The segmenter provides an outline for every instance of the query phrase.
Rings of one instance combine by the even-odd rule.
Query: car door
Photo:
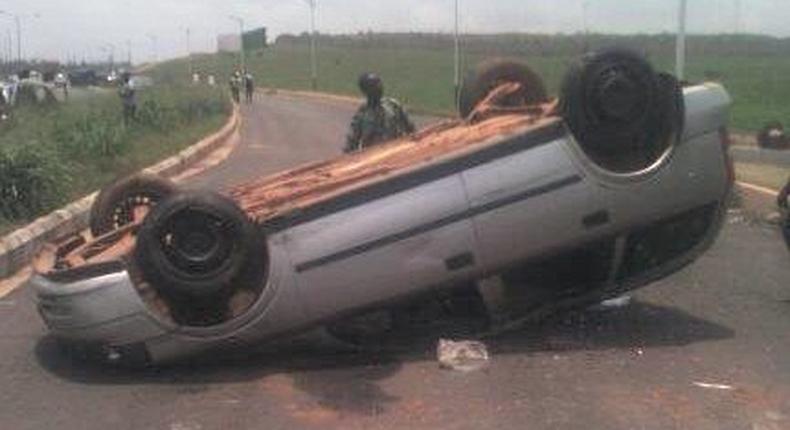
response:
[[[404,296],[421,292],[443,283],[468,276],[474,270],[478,259],[472,225],[467,216],[469,207],[464,188],[459,174],[455,173],[448,176],[432,179],[415,186],[402,186],[415,178],[400,177],[393,188],[406,188],[396,192],[379,189],[376,194],[364,197],[365,201],[351,208],[324,216],[317,220],[292,228],[288,233],[287,241],[291,259],[295,269],[298,288],[311,318],[321,319]]]
[[[564,137],[558,137],[554,140],[542,142],[522,150],[489,161],[467,170],[462,175],[467,191],[477,237],[482,265],[486,271],[494,271],[536,255],[548,253],[556,248],[582,239],[586,233],[582,220],[585,214],[594,213],[596,206],[596,197],[585,184],[585,179],[573,165],[566,150]]]

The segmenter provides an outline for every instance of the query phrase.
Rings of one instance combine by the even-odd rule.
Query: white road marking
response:
[[[779,191],[764,187],[749,183],[739,181],[735,183],[738,184],[737,185],[750,190],[758,192],[776,197],[779,193]]]

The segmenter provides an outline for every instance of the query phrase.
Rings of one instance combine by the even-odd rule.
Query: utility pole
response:
[[[7,30],[7,41],[6,39],[7,45],[6,43],[7,49],[7,62],[9,70],[10,71],[13,61],[13,39],[12,35],[11,30]]]
[[[16,26],[17,38],[17,66],[21,68],[22,60],[22,41],[21,18],[19,15],[15,14],[2,10],[0,10],[0,15],[4,15],[8,16],[14,20]]]
[[[244,22],[243,18],[237,16],[231,15],[229,18],[238,22],[239,26],[240,46],[240,66],[242,70],[246,70],[246,63],[244,41]]]
[[[684,80],[685,76],[686,46],[686,36],[687,14],[687,0],[679,0],[679,26],[676,45],[676,75],[679,80]]]
[[[461,81],[461,63],[460,40],[460,34],[459,23],[460,19],[459,0],[454,0],[454,93],[456,105],[457,106],[459,102]]]
[[[132,66],[132,43],[130,39],[127,39],[126,43],[127,47],[127,59],[128,67],[131,68]]]
[[[583,16],[584,36],[585,40],[584,41],[584,54],[590,51],[590,37],[589,14],[589,0],[584,0],[582,5],[583,9]]]
[[[188,66],[189,78],[191,78],[194,72],[192,59],[191,46],[191,30],[188,26],[185,31],[186,35],[186,47],[188,59]]]
[[[317,7],[316,0],[306,0],[310,8],[310,52],[311,74],[311,89],[316,90],[318,86],[318,68],[317,64],[316,19],[316,9]]]
[[[22,39],[21,20],[18,14],[14,16],[17,32],[17,59],[19,67],[23,66],[22,65]]]
[[[157,36],[152,34],[148,34],[148,38],[149,38],[152,44],[152,48],[153,60],[154,62],[158,62],[158,43]]]
[[[735,34],[739,34],[743,31],[742,26],[742,14],[741,1],[739,0],[735,0]]]

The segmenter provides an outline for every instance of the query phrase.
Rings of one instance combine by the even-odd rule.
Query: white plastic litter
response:
[[[693,385],[701,388],[721,390],[734,390],[734,387],[730,385],[723,384],[709,383],[697,382],[693,382]]]
[[[601,304],[602,307],[607,308],[621,308],[629,306],[631,303],[633,297],[626,295],[612,299],[603,301]]]
[[[437,358],[442,368],[465,372],[470,372],[482,369],[488,365],[490,358],[486,345],[481,342],[475,341],[456,341],[441,339],[437,346]]]
[[[593,305],[590,309],[594,311],[604,311],[616,309],[624,308],[630,305],[632,301],[632,296],[625,295],[612,299],[606,300],[596,305]]]

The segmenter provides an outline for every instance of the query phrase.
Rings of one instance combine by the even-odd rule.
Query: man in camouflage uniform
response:
[[[357,151],[404,136],[415,131],[415,126],[398,101],[383,97],[384,90],[382,81],[378,76],[372,73],[366,73],[359,78],[359,87],[366,97],[368,102],[359,108],[352,120],[345,147],[344,152],[348,153]]]

